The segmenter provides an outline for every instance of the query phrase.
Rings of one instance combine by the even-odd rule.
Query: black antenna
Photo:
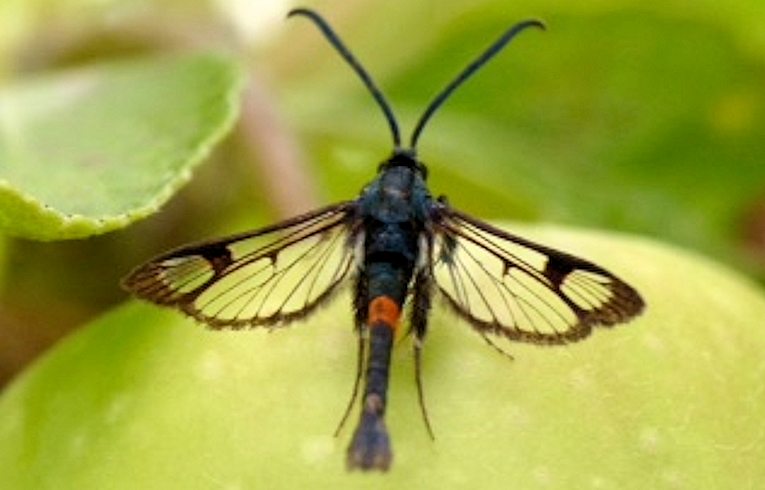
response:
[[[307,17],[315,23],[327,39],[339,53],[348,63],[360,77],[383,111],[386,119],[390,127],[394,144],[396,149],[400,148],[401,144],[400,134],[397,122],[389,104],[378,87],[367,72],[348,49],[329,25],[318,13],[312,10],[304,8],[297,8],[292,10],[288,14],[287,18],[299,15]]]
[[[448,98],[455,90],[494,56],[498,53],[518,34],[527,28],[532,27],[537,27],[544,30],[546,26],[539,20],[531,19],[519,23],[513,26],[509,29],[483,53],[473,61],[450,83],[437,95],[427,108],[419,120],[412,134],[410,142],[410,148],[414,151],[420,135],[424,127],[434,113]]]

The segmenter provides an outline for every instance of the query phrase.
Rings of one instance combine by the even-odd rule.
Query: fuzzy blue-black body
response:
[[[358,203],[364,235],[363,264],[356,290],[356,307],[367,309],[356,316],[364,319],[363,329],[368,331],[369,343],[360,421],[348,450],[348,468],[375,469],[388,469],[392,456],[389,437],[384,423],[391,351],[401,310],[408,292],[421,252],[420,236],[424,231],[431,199],[424,180],[424,168],[410,154],[398,152],[380,167],[378,177],[364,189]]]
[[[364,263],[369,289],[369,299],[384,295],[392,298],[399,304],[403,303],[419,252],[419,237],[424,228],[431,199],[425,184],[422,172],[416,161],[407,155],[397,154],[384,164],[377,179],[365,188],[359,202],[365,232]]]

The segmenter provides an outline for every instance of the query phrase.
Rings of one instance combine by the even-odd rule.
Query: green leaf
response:
[[[31,80],[0,91],[0,229],[6,233],[31,239],[50,240],[85,237],[123,227],[157,210],[190,177],[190,171],[230,129],[238,111],[238,100],[242,79],[238,65],[228,59],[212,55],[193,54],[106,64]]]
[[[492,350],[460,320],[435,307],[424,355],[426,396],[437,439],[430,441],[419,415],[408,337],[394,351],[388,420],[395,452],[393,469],[386,475],[346,474],[343,456],[356,414],[337,440],[331,436],[347,401],[356,364],[349,297],[342,298],[304,323],[268,335],[265,331],[209,332],[173,312],[133,302],[101,318],[57,347],[16,381],[0,401],[0,489],[322,488],[550,488],[752,488],[765,479],[765,441],[762,437],[763,375],[765,297],[755,286],[728,270],[682,250],[639,238],[551,228],[513,227],[515,231],[599,262],[638,287],[649,305],[644,315],[628,325],[597,330],[590,339],[567,347],[507,346],[517,359],[512,363]]]

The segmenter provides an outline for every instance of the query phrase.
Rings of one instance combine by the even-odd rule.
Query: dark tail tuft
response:
[[[347,470],[359,469],[363,471],[375,470],[388,471],[392,461],[392,454],[389,435],[382,414],[364,411],[358,426],[355,432],[347,453]]]

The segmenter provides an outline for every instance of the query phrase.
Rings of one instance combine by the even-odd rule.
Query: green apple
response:
[[[595,330],[588,339],[561,348],[502,343],[515,357],[514,362],[492,350],[468,326],[436,302],[424,351],[425,396],[437,440],[431,441],[421,419],[414,380],[410,337],[401,338],[394,351],[388,419],[395,459],[388,474],[345,471],[345,449],[357,416],[356,411],[338,437],[332,435],[349,399],[356,359],[349,294],[307,320],[277,331],[211,332],[174,312],[134,301],[100,318],[57,346],[16,380],[0,398],[0,489],[120,489],[471,488],[558,489],[755,488],[765,480],[765,297],[758,287],[735,273],[687,251],[640,238],[548,227],[506,226],[529,237],[599,263],[635,286],[647,302],[645,314],[628,324]]]

